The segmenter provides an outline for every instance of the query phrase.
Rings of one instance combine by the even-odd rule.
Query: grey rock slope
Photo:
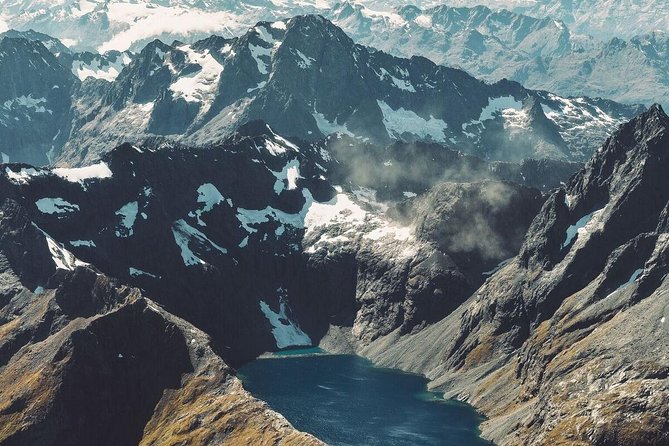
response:
[[[586,30],[572,28],[557,16],[539,15],[530,16],[507,10],[499,10],[499,5],[463,7],[456,7],[451,3],[423,9],[410,5],[402,5],[393,10],[380,12],[366,7],[360,2],[344,2],[326,12],[326,16],[359,42],[405,58],[414,55],[425,56],[439,64],[462,68],[474,76],[492,82],[505,78],[517,81],[529,88],[545,90],[568,96],[604,97],[626,103],[668,103],[669,68],[667,54],[667,36],[662,27],[622,38],[617,33],[606,39],[592,38]]]
[[[74,98],[75,127],[58,160],[72,164],[94,159],[101,152],[126,140],[139,140],[156,135],[166,136],[191,145],[204,145],[224,137],[246,122],[261,118],[282,134],[313,141],[337,131],[384,145],[394,139],[446,142],[485,158],[514,161],[526,158],[550,158],[578,161],[587,159],[598,144],[617,124],[639,112],[641,107],[624,106],[608,101],[583,98],[562,98],[548,93],[528,90],[513,82],[483,83],[461,71],[436,65],[424,58],[400,59],[356,44],[340,29],[320,16],[300,16],[280,22],[258,24],[242,37],[233,39],[214,37],[191,44],[151,42],[121,73],[111,85],[84,83]]]
[[[669,195],[666,180],[669,143],[669,119],[658,105],[619,129],[583,169],[549,199],[532,224],[519,255],[488,280],[466,304],[439,323],[414,336],[401,339],[391,336],[363,350],[381,363],[424,373],[433,380],[433,386],[476,405],[491,418],[484,426],[484,434],[501,444],[667,444],[669,416],[665,402],[669,394],[667,268],[667,206]]]

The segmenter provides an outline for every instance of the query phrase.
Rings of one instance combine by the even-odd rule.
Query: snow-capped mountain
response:
[[[138,141],[159,136],[202,147],[225,137],[245,122],[259,119],[267,122],[281,134],[312,141],[339,131],[383,146],[394,139],[432,141],[450,145],[485,158],[508,161],[526,158],[547,158],[583,161],[617,124],[639,112],[640,108],[624,106],[608,101],[583,98],[564,98],[545,92],[528,90],[513,82],[484,83],[459,70],[436,65],[424,58],[401,59],[354,43],[341,29],[319,16],[300,16],[274,23],[262,22],[238,38],[212,37],[192,44],[152,42],[135,56],[112,83],[97,80],[80,83],[74,78],[72,118],[67,140],[59,147],[57,160],[73,164],[95,159],[101,152],[125,141]]]
[[[65,1],[57,2],[1,0],[6,26],[22,30],[36,29],[60,39],[76,52],[139,51],[156,37],[168,44],[175,40],[191,43],[214,34],[229,38],[243,35],[259,21],[274,21],[300,14],[320,13],[341,27],[357,42],[403,57],[422,55],[442,65],[461,67],[476,77],[493,82],[506,78],[517,81],[530,88],[552,91],[565,96],[603,97],[626,103],[668,103],[669,69],[666,55],[659,50],[666,24],[632,26],[633,31],[598,33],[588,9],[625,24],[647,21],[649,9],[642,8],[638,2],[628,3],[623,9],[618,1],[592,5],[581,2],[491,2],[462,0],[447,3],[428,1],[405,2],[353,1],[338,2],[326,0],[291,1],[202,2],[192,1]],[[80,73],[96,73],[105,80],[118,71],[119,65],[115,60],[108,64],[96,63],[86,67],[74,66]],[[601,29],[615,30],[607,19],[602,19]],[[668,7],[662,2],[652,7],[659,11]],[[656,13],[656,19],[661,22],[666,14]],[[618,74],[611,77],[610,70],[616,70]],[[579,26],[582,20],[588,27]]]
[[[70,71],[61,65],[54,55],[39,41],[9,37],[0,39],[0,115],[0,150],[4,162],[18,161],[42,164],[47,163],[56,150],[61,148],[67,139],[71,123],[72,88],[77,81]]]

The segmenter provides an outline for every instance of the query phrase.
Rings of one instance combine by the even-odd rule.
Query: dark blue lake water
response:
[[[259,359],[241,368],[239,372],[246,388],[257,397],[268,402],[271,407],[284,415],[297,429],[311,433],[333,446],[445,446],[490,445],[478,436],[478,426],[482,420],[470,406],[454,401],[447,401],[426,390],[426,380],[422,377],[374,367],[370,362],[357,356],[320,354],[307,356],[284,355],[275,358]]]

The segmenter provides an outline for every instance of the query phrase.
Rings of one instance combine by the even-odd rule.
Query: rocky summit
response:
[[[379,2],[279,1],[0,1],[0,446],[82,445],[319,445],[344,439],[353,446],[449,444],[643,446],[669,445],[669,120],[661,105],[649,105],[666,80],[666,37],[659,31],[635,37],[621,31],[602,42],[602,23],[619,23],[614,2],[502,2],[508,11],[456,0],[452,4]],[[633,0],[624,11],[631,23],[648,23],[652,0]],[[569,93],[578,90],[602,92],[626,103]],[[576,35],[583,22],[591,22],[594,36]]]

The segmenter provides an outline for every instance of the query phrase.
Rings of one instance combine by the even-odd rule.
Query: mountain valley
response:
[[[653,446],[669,445],[669,257],[669,119],[663,107],[669,70],[666,33],[651,28],[662,25],[663,3],[629,0],[625,24],[616,1],[590,1],[418,2],[417,6],[392,2],[146,0],[0,1],[0,445],[270,445],[420,446],[434,444]]]

